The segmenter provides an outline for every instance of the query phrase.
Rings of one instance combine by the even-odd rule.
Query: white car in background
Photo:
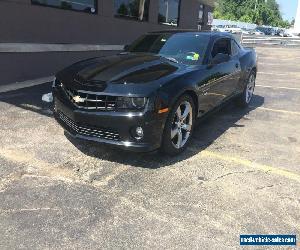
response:
[[[300,35],[299,31],[293,30],[295,29],[289,28],[291,29],[286,29],[285,31],[285,35],[286,37],[290,37],[299,38],[300,36]]]
[[[279,29],[277,33],[279,35],[277,36],[284,37],[292,37],[293,35],[286,29]]]
[[[218,25],[214,27],[214,29],[215,31],[226,32],[234,34],[241,33],[242,33],[242,29],[235,25]]]
[[[235,34],[242,33],[242,29],[235,25],[228,25],[230,26],[226,29],[228,29],[230,33]]]
[[[251,35],[251,30],[249,30],[244,28],[240,29],[242,30],[242,34],[245,35]]]

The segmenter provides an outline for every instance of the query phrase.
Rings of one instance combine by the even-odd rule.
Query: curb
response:
[[[0,86],[0,93],[3,93],[11,91],[18,90],[24,88],[35,86],[50,82],[52,82],[54,78],[54,76],[48,76],[50,77],[45,77],[26,81],[13,83]]]

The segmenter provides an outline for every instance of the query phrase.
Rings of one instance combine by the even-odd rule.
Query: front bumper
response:
[[[110,112],[106,111],[102,112],[97,112],[82,110],[75,107],[70,101],[54,91],[53,93],[54,99],[54,116],[57,121],[65,130],[69,134],[74,138],[79,139],[117,146],[127,150],[139,152],[149,152],[158,149],[161,144],[162,135],[166,118],[166,114],[156,114],[153,112],[132,112],[128,113],[120,112]],[[134,139],[134,131],[136,127],[142,127],[144,132],[144,137],[140,140]]]

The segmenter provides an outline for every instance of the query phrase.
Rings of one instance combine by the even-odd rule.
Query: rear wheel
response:
[[[237,100],[237,104],[240,106],[245,107],[249,105],[252,99],[254,92],[255,87],[256,75],[254,71],[253,70],[250,74],[249,79],[248,77],[247,83],[243,92],[238,98]]]
[[[167,119],[163,136],[162,144],[161,148],[163,152],[172,155],[176,155],[183,151],[187,146],[192,134],[194,125],[195,112],[195,108],[193,100],[189,95],[183,95],[175,104],[170,113]]]

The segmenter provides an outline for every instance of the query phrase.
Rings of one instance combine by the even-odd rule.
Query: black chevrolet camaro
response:
[[[203,117],[228,100],[234,98],[239,105],[246,106],[250,103],[253,95],[257,70],[257,58],[254,50],[243,48],[232,35],[226,33],[210,32],[164,31],[147,33],[125,48],[124,52],[115,55],[88,59],[74,64],[58,73],[53,83],[54,109],[55,118],[71,136],[80,139],[115,145],[127,149],[144,152],[159,149],[166,153],[174,155],[184,150],[187,146],[193,132],[196,119]]]

